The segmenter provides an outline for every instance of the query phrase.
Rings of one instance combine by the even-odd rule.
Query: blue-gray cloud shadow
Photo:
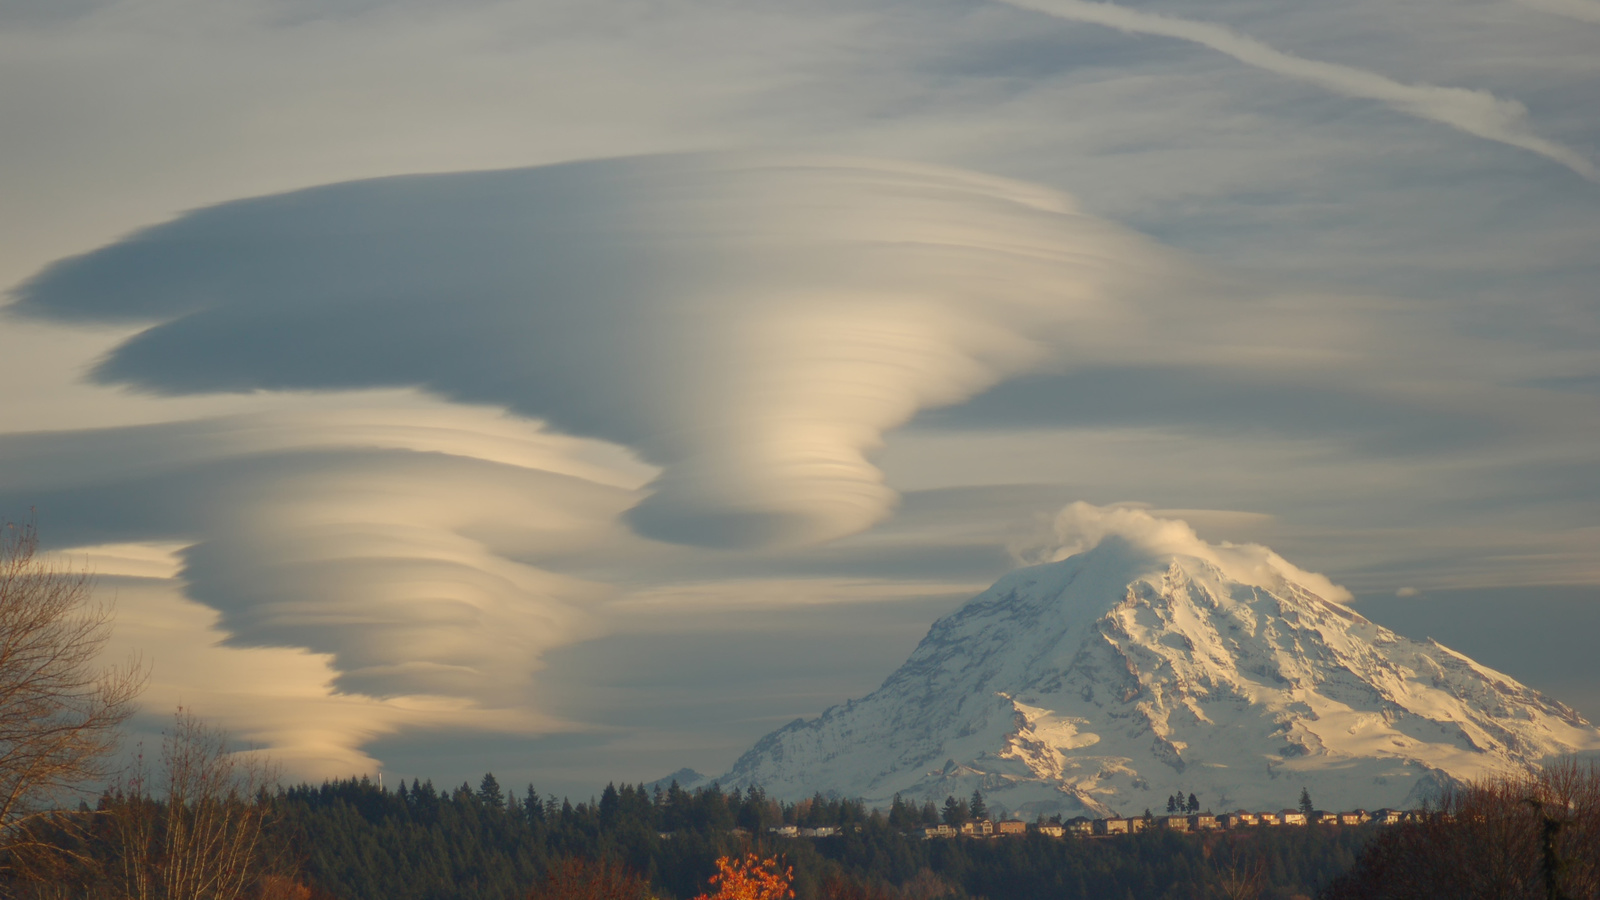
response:
[[[416,772],[442,783],[476,782],[486,768],[494,772],[503,785],[533,783],[541,790],[586,797],[609,781],[648,781],[687,765],[713,776],[763,735],[797,716],[814,716],[826,708],[872,691],[909,655],[933,621],[965,601],[966,597],[937,596],[891,602],[723,612],[697,620],[694,629],[617,634],[549,651],[539,680],[551,714],[571,716],[592,726],[590,731],[530,737],[479,735],[463,742],[459,733],[418,729],[379,739],[363,747],[396,772]]]
[[[922,411],[908,427],[932,430],[1016,430],[1103,426],[1178,426],[1199,431],[1234,435],[1255,432],[1302,438],[1335,438],[1374,453],[1418,453],[1494,439],[1504,431],[1489,411],[1475,416],[1423,406],[1340,383],[1295,382],[1280,371],[1266,374],[1220,368],[1152,367],[1092,367],[1065,373],[1025,376],[999,384],[961,405]]]
[[[1592,722],[1600,722],[1600,686],[1595,679],[1595,636],[1600,634],[1600,586],[1535,586],[1442,590],[1405,598],[1381,595],[1359,596],[1354,607],[1375,622],[1416,640],[1431,638],[1487,666],[1505,673],[1571,707]]]

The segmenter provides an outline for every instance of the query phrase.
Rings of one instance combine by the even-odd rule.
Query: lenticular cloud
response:
[[[634,529],[657,539],[713,546],[768,546],[822,541],[862,530],[888,514],[896,498],[869,459],[885,432],[927,407],[956,403],[1016,373],[1148,345],[1142,303],[1199,281],[1168,253],[1136,235],[1077,211],[1064,196],[1040,188],[953,170],[877,162],[685,155],[587,162],[519,170],[398,177],[340,184],[202,209],[50,268],[20,289],[16,312],[59,320],[149,323],[98,365],[96,379],[160,393],[415,386],[456,400],[496,404],[570,432],[630,445],[662,472],[629,516]]]

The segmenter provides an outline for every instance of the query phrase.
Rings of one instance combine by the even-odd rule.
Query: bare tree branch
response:
[[[119,667],[103,668],[98,661],[110,633],[112,607],[92,602],[90,575],[55,565],[38,554],[38,534],[32,522],[0,525],[0,869],[38,865],[51,846],[34,836],[38,823],[62,816],[61,807],[91,781],[106,776],[105,765],[116,744],[118,734],[146,680],[146,668],[135,660]]]
[[[275,768],[257,754],[230,751],[226,735],[180,707],[162,746],[160,774],[152,775],[142,761],[133,768],[106,808],[113,824],[112,855],[114,862],[107,873],[112,897],[129,900],[238,900],[259,891],[262,881],[287,874],[289,866],[268,833],[273,821],[273,806],[266,790],[278,780]],[[166,796],[154,796],[156,787]]]

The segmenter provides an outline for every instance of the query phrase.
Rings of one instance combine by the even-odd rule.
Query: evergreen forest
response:
[[[300,879],[320,892],[341,900],[509,900],[522,897],[551,868],[573,858],[609,861],[642,875],[660,898],[690,898],[703,893],[718,858],[751,853],[777,857],[792,868],[796,898],[1024,898],[1170,900],[1233,896],[1241,884],[1265,900],[1310,896],[1349,868],[1377,828],[1282,827],[1197,835],[1156,832],[1104,838],[1028,837],[929,840],[905,833],[939,811],[898,804],[887,814],[868,810],[859,802],[819,797],[793,804],[771,801],[759,791],[608,786],[598,799],[578,803],[541,796],[531,787],[519,795],[504,791],[490,775],[476,789],[466,784],[444,792],[423,781],[385,791],[364,779],[290,788],[275,797],[276,830],[300,849]],[[842,827],[839,836],[783,839],[766,831],[777,824]]]

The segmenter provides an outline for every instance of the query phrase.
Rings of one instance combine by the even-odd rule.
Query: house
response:
[[[961,824],[960,829],[961,834],[972,837],[986,837],[994,834],[994,824],[988,820],[974,820]]]
[[[1223,828],[1230,829],[1253,826],[1260,824],[1258,814],[1240,811],[1233,813],[1225,813],[1217,816],[1218,824]]]
[[[1339,824],[1349,826],[1354,826],[1364,824],[1369,821],[1369,817],[1363,809],[1350,812],[1342,812],[1338,814]]]
[[[1404,816],[1404,812],[1400,810],[1384,808],[1377,810],[1372,813],[1372,820],[1385,825],[1392,825],[1400,823]]]
[[[1195,814],[1188,817],[1188,823],[1190,830],[1200,831],[1205,830],[1215,830],[1220,827],[1216,816],[1208,813]]]
[[[800,836],[815,838],[835,836],[839,833],[839,828],[832,826],[821,826],[814,828],[805,828],[800,830]]]
[[[1094,833],[1102,835],[1125,834],[1130,833],[1130,820],[1125,818],[1108,818],[1094,821]]]
[[[935,826],[931,826],[923,828],[923,833],[924,839],[947,838],[954,838],[957,834],[956,829],[947,824],[942,824]]]
[[[778,825],[776,826],[769,826],[768,832],[780,837],[799,837],[799,828],[794,825]]]
[[[1025,822],[1014,820],[999,821],[995,826],[995,831],[998,835],[1007,836],[1024,836],[1027,831],[1027,826]]]
[[[1165,830],[1176,831],[1189,831],[1189,820],[1188,816],[1167,815],[1156,818],[1157,827]]]
[[[1284,825],[1307,825],[1307,814],[1296,810],[1290,810],[1286,809],[1277,814],[1278,821]]]
[[[1066,833],[1067,827],[1060,824],[1050,823],[1042,823],[1036,826],[1038,833],[1050,837],[1060,838]],[[1092,832],[1092,828],[1087,827],[1090,825],[1089,820],[1083,819],[1086,830],[1080,833],[1087,834]],[[1081,832],[1073,831],[1074,835]]]
[[[1078,816],[1068,821],[1065,826],[1067,831],[1074,835],[1079,836],[1092,835],[1094,832],[1093,821],[1084,816]],[[1061,826],[1055,826],[1059,829]]]
[[[1153,820],[1140,817],[1129,818],[1129,829],[1131,833],[1139,833],[1152,826]]]

